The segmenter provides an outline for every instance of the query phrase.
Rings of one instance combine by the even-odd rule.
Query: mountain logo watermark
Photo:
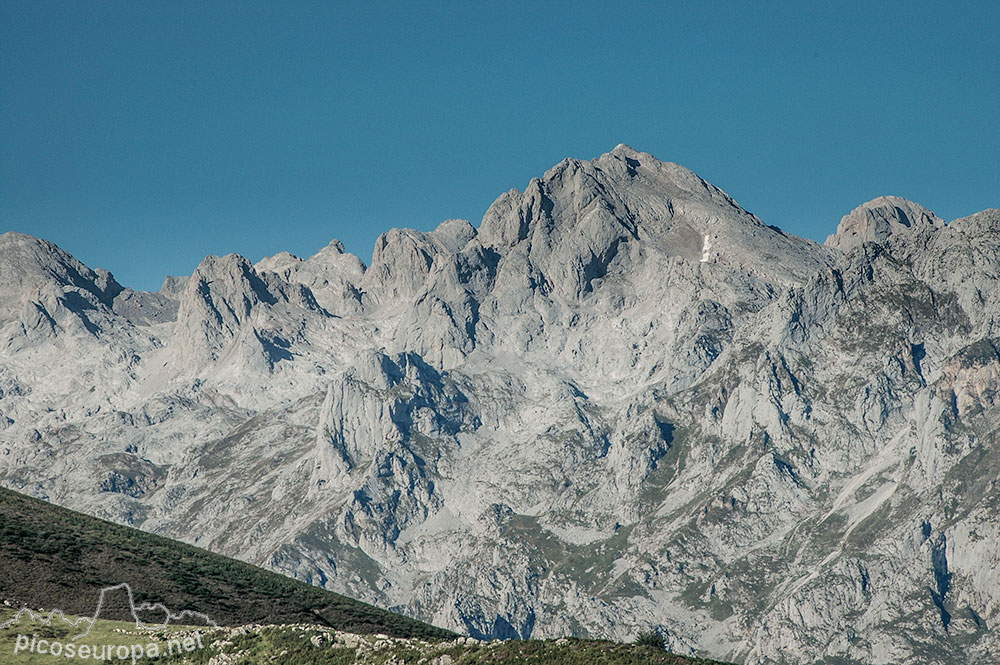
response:
[[[154,659],[164,655],[173,655],[204,648],[201,631],[163,635],[170,625],[196,625],[217,628],[217,624],[206,614],[190,610],[174,613],[161,603],[142,603],[137,605],[131,588],[126,582],[101,589],[94,615],[87,617],[72,617],[57,608],[49,611],[22,608],[13,617],[0,624],[0,630],[20,625],[23,620],[53,628],[68,626],[73,634],[64,641],[48,637],[17,633],[12,653],[38,654],[75,659],[108,661],[115,660],[130,661],[134,664],[143,659]],[[138,631],[148,631],[151,638],[155,632],[161,641],[152,640],[141,643],[100,642],[88,639],[104,608],[107,596],[116,592],[124,592],[128,601],[129,612]],[[163,621],[153,623],[141,620],[142,613],[155,613],[163,617]]]

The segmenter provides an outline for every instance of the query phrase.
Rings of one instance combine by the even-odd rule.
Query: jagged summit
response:
[[[109,301],[123,289],[108,271],[100,268],[92,270],[50,241],[17,232],[6,232],[0,236],[0,288],[5,290],[39,286],[42,281],[50,281],[63,286],[71,286],[89,291],[103,301]]]
[[[686,168],[621,145],[591,161],[565,159],[539,178],[532,179],[524,191],[511,190],[497,199],[484,216],[478,236],[479,243],[504,255],[522,244],[535,266],[552,260],[571,265],[574,273],[604,272],[617,257],[625,257],[643,249],[696,262],[717,264],[760,272],[766,279],[797,284],[829,263],[828,251],[811,241],[776,231],[742,208],[732,197]]]
[[[475,228],[469,221],[462,219],[450,219],[442,222],[438,225],[432,233],[450,252],[456,253],[462,250],[466,245],[470,241],[476,236],[477,232]]]
[[[835,233],[827,238],[825,245],[847,252],[867,241],[876,242],[884,242],[890,235],[908,232],[933,231],[944,227],[946,223],[931,211],[916,203],[897,196],[881,196],[859,206],[842,218]]]
[[[115,298],[125,290],[106,269],[91,269],[51,242],[21,233],[9,232],[0,235],[0,326],[13,319],[21,319],[23,331],[31,330],[49,335],[62,325],[73,327],[79,324],[91,332],[97,329],[85,311],[108,310]]]
[[[303,261],[303,259],[287,251],[283,251],[274,255],[263,258],[254,265],[254,269],[259,272],[280,272]]]
[[[264,258],[252,267],[258,272],[274,272],[314,286],[335,283],[336,301],[352,309],[357,298],[350,290],[370,291],[373,305],[420,288],[404,278],[401,285],[388,275],[427,272],[436,255],[457,255],[472,240],[502,252],[540,231],[545,237],[544,244],[551,247],[571,241],[552,224],[558,219],[571,223],[585,236],[596,235],[584,250],[600,256],[607,252],[603,244],[620,242],[622,233],[639,241],[655,243],[668,254],[702,262],[742,264],[769,272],[771,278],[798,283],[829,262],[829,258],[809,241],[773,229],[742,208],[731,196],[685,167],[621,143],[593,160],[565,159],[528,184],[524,191],[512,190],[500,196],[487,211],[478,230],[465,220],[445,220],[431,233],[395,228],[377,238],[371,264],[376,269],[361,282],[368,265],[347,252],[337,239],[307,261],[286,251]],[[866,240],[880,241],[901,229],[921,227],[938,228],[945,223],[920,205],[890,195],[867,202],[845,216],[825,244],[844,252]],[[72,268],[54,271],[72,282],[76,260],[51,243],[11,231],[0,236],[0,246],[8,257],[19,253],[51,258],[26,262],[37,267],[61,264]],[[97,286],[85,288],[111,298],[122,288],[102,268],[92,271],[79,264],[83,281]],[[0,284],[31,279],[32,272],[12,268],[0,273]],[[161,294],[176,298],[187,277],[166,279]],[[97,276],[89,281],[87,271]]]

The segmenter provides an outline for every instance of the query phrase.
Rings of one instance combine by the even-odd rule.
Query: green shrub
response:
[[[652,647],[659,650],[663,650],[665,646],[663,637],[655,630],[642,632],[638,635],[635,643],[639,646],[643,646]]]

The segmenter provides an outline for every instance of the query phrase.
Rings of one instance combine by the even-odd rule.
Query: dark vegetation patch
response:
[[[92,616],[101,589],[125,582],[131,586],[137,602],[162,603],[174,613],[190,610],[205,614],[219,625],[309,623],[357,633],[381,633],[401,637],[444,638],[453,633],[389,612],[323,589],[179,542],[77,513],[0,487],[0,596],[16,607],[59,609],[69,614]],[[100,618],[130,620],[128,600],[123,591],[108,595]]]

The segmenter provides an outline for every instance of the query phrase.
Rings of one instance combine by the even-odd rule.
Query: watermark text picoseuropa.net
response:
[[[0,624],[0,630],[17,625],[22,627],[22,621],[42,624],[49,628],[63,628],[75,635],[66,640],[55,639],[51,634],[41,637],[33,630],[17,631],[12,654],[33,654],[71,659],[102,661],[130,661],[134,665],[140,661],[187,653],[203,648],[203,635],[198,629],[174,633],[166,632],[169,625],[190,627],[193,622],[205,627],[218,628],[217,624],[205,614],[191,610],[173,613],[161,603],[136,603],[131,587],[125,583],[101,589],[94,614],[89,617],[74,618],[57,609],[46,612],[23,608],[12,617]],[[132,619],[140,637],[129,643],[105,642],[89,637],[101,615],[107,595],[113,593],[125,593]],[[148,624],[139,618],[143,612],[163,617],[163,622]]]
[[[141,660],[157,658],[163,655],[175,655],[203,648],[201,632],[193,635],[168,639],[164,642],[148,642],[144,644],[96,644],[67,642],[51,639],[41,638],[36,634],[30,636],[17,634],[13,650],[14,654],[25,653],[80,659],[91,659],[99,661],[108,661],[115,660],[130,661],[134,664]]]

